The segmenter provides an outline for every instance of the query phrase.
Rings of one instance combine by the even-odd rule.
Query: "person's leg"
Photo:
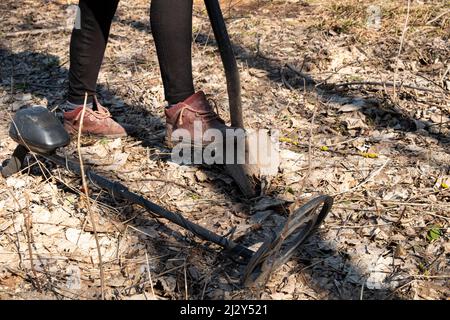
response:
[[[152,0],[151,5],[150,16],[151,28],[156,47],[165,94],[165,98],[170,105],[183,101],[194,93],[194,88],[192,74],[191,49],[192,41],[192,12],[193,0]]]
[[[152,0],[150,17],[152,32],[155,42],[166,99],[170,106],[165,109],[166,123],[166,142],[171,145],[174,130],[185,129],[190,133],[190,137],[195,140],[196,132],[195,122],[201,124],[202,131],[209,129],[216,129],[223,131],[226,127],[224,121],[218,116],[202,91],[195,93],[193,84],[191,48],[192,42],[192,18],[193,0]]]
[[[119,0],[96,1],[94,0],[79,0],[80,16],[80,29],[74,28],[72,32],[70,47],[69,93],[67,102],[62,108],[64,112],[64,126],[68,132],[75,134],[78,130],[80,126],[82,112],[86,91],[88,94],[88,104],[83,122],[82,133],[87,134],[105,137],[121,137],[127,135],[127,129],[113,120],[109,111],[98,103],[96,96],[96,84],[107,44],[111,23],[118,5]],[[132,128],[127,126],[128,130]]]
[[[118,5],[119,0],[96,1],[88,0],[80,0],[79,3],[81,23],[81,29],[74,28],[72,32],[70,44],[70,56],[69,87],[68,102],[76,105],[83,104],[86,91],[89,95],[88,102],[92,102],[96,89],[96,84],[100,68],[108,39],[111,23]]]

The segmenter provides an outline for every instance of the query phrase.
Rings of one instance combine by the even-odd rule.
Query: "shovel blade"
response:
[[[248,130],[245,135],[245,163],[236,163],[226,164],[225,167],[227,172],[234,180],[239,187],[244,196],[248,197],[252,197],[256,196],[256,187],[257,181],[274,176],[278,173],[279,165],[279,156],[278,135],[270,135],[267,130]],[[240,144],[234,144],[235,149],[234,152],[235,155],[243,151],[239,148]]]

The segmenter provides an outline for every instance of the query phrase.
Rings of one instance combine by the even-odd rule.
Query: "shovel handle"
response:
[[[204,0],[215,38],[217,42],[225,72],[229,102],[230,112],[231,126],[244,129],[244,125],[242,112],[240,79],[239,72],[236,60],[223,16],[220,7],[219,0]]]
[[[1,169],[1,173],[4,178],[6,178],[18,172],[22,169],[22,165],[25,158],[28,153],[28,149],[22,145],[18,145],[14,151],[11,157],[7,163],[5,167],[0,167]]]

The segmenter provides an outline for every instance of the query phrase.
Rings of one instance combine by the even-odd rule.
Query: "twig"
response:
[[[306,85],[306,81],[309,84],[315,84],[316,86],[316,80],[315,82],[312,78],[298,70],[295,67],[288,63],[287,62],[285,66],[302,78],[304,82],[304,86]],[[302,70],[305,62],[305,60],[304,59],[302,66],[301,65]]]
[[[14,230],[17,238],[17,247],[19,258],[20,263],[20,267],[22,267],[23,263],[23,259],[21,253],[20,239],[19,236],[18,232],[16,229],[14,221],[11,215],[12,225]],[[17,205],[18,208],[17,209],[20,213],[21,209],[21,207],[19,202],[12,191],[10,190],[8,186],[7,185],[7,190],[8,192],[11,196],[14,201]]]
[[[336,87],[344,86],[359,85],[377,86],[388,87],[401,87],[415,90],[428,92],[435,93],[440,93],[434,90],[422,87],[419,87],[411,85],[399,85],[395,84],[392,82],[386,82],[366,81],[355,81],[353,82],[348,82],[335,84]]]
[[[256,55],[257,56],[267,60],[277,61],[281,61],[281,59],[277,58],[270,57],[265,54],[261,51],[260,45],[261,41],[261,37],[260,36],[257,40],[256,47],[257,50]]]
[[[443,87],[443,86],[438,83],[436,83],[436,82],[421,74],[417,73],[416,74],[412,74],[419,77],[427,81],[435,86],[440,89],[446,91],[444,90],[448,90],[447,89]],[[442,84],[442,81],[441,82]]]
[[[431,24],[439,19],[445,15],[450,13],[450,10],[446,10],[448,11],[445,11],[437,16],[431,20],[430,20],[425,24],[427,25]]]
[[[393,224],[393,222],[390,222],[386,223],[378,224],[360,225],[353,225],[335,226],[330,226],[327,228],[332,229],[345,229],[347,228],[352,229],[367,228],[376,227],[385,226]]]
[[[292,85],[288,82],[284,74],[284,69],[282,66],[280,70],[281,79],[284,85],[289,88],[289,89],[293,91],[295,90]]]
[[[41,288],[37,275],[34,265],[32,246],[31,225],[31,215],[29,207],[30,202],[29,195],[26,191],[24,194],[26,201],[26,206],[23,214],[24,216],[24,221],[26,229],[26,235],[29,254],[30,263],[32,272],[34,277],[34,281],[38,292],[41,292]]]
[[[366,281],[365,279],[364,281],[362,281],[360,293],[360,300],[363,300],[364,289]]]
[[[205,282],[203,287],[202,294],[200,300],[204,300],[204,296],[206,291],[207,286],[209,283],[210,278],[209,276],[205,278]]]
[[[397,101],[396,88],[396,80],[398,69],[398,63],[400,60],[400,56],[403,46],[404,40],[406,33],[408,25],[410,10],[410,6],[411,0],[408,0],[407,7],[407,13],[401,37],[400,42],[399,50],[396,59],[396,63],[394,71],[393,80],[393,87],[394,91],[393,93],[394,101]]]
[[[306,180],[310,178],[312,170],[312,141],[314,133],[313,129],[314,125],[314,122],[317,108],[314,108],[313,114],[311,118],[310,128],[309,132],[308,151],[308,171],[303,180],[300,189],[300,193],[303,192]]]
[[[146,179],[140,179],[135,181],[138,182],[145,182],[152,181],[159,182],[170,183],[180,187],[188,190],[196,194],[201,195],[201,193],[189,186],[178,182],[166,179],[150,178],[144,178]]]
[[[434,216],[440,218],[445,219],[450,221],[450,217],[447,217],[440,215],[429,212],[425,212],[423,213],[429,215]]]
[[[153,236],[148,233],[147,233],[144,231],[140,230],[137,228],[131,225],[127,225],[127,227],[128,227],[139,233],[140,233],[150,238],[151,239],[155,239],[156,237],[157,236]]]
[[[410,202],[401,201],[385,200],[381,200],[382,203],[397,205],[415,206],[422,207],[422,206],[429,207],[433,206],[446,208],[448,209],[450,208],[450,204],[430,203]],[[433,215],[446,219],[450,219],[450,217],[440,216],[441,215],[434,214],[427,212],[427,214]]]
[[[412,275],[410,276],[415,278],[415,279],[419,278],[432,279],[448,279],[450,278],[450,274],[448,275],[434,275],[436,276],[430,275]]]
[[[408,281],[405,283],[401,285],[400,285],[394,290],[385,298],[383,299],[385,300],[389,299],[398,291],[406,287],[416,281],[416,280],[412,279],[414,280]]]
[[[102,300],[106,299],[105,298],[105,292],[104,273],[102,259],[101,251],[99,243],[97,230],[96,225],[91,207],[90,202],[89,192],[85,175],[84,167],[82,158],[81,149],[81,134],[83,126],[83,121],[85,113],[88,95],[86,91],[85,98],[83,108],[81,112],[79,128],[78,129],[78,134],[77,147],[81,172],[82,183],[86,198],[88,211],[94,233],[95,241],[96,243],[99,262],[100,274],[101,288],[101,292]]]
[[[377,169],[373,171],[368,175],[366,179],[365,179],[357,185],[350,189],[349,190],[340,192],[333,195],[334,196],[340,195],[354,191],[363,185],[369,182],[390,162],[390,159],[387,159],[383,165],[382,165]]]
[[[325,258],[315,262],[301,269],[300,272],[302,272],[313,267],[314,266],[323,262],[331,258],[336,256],[336,254],[332,254],[334,255],[331,255]]]
[[[156,299],[156,296],[154,290],[152,278],[150,268],[148,256],[147,251],[145,251],[146,260],[147,266],[147,271],[150,284],[151,288],[152,295],[154,300]]]
[[[184,278],[185,294],[185,300],[188,300],[188,292],[187,275],[186,260],[185,258],[184,265]]]
[[[346,144],[353,141],[360,139],[360,137],[354,137],[356,138],[352,138],[344,141],[337,142],[332,144],[325,145],[328,147],[336,146],[342,144]]]
[[[446,70],[443,74],[440,80],[440,81],[442,84],[447,74],[450,70],[450,64],[449,64]]]
[[[70,31],[70,29],[66,27],[58,27],[54,28],[47,28],[39,29],[27,30],[12,32],[7,33],[3,34],[3,36],[8,37],[13,37],[27,35],[34,35],[44,33],[48,33],[64,31]]]

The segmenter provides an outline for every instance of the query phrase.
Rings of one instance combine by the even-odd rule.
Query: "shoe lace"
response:
[[[98,101],[96,96],[94,96],[94,99],[95,105],[97,108],[97,110],[94,110],[90,108],[86,108],[86,112],[90,115],[94,116],[96,118],[101,120],[104,119],[111,118],[112,116],[108,109],[102,106]],[[78,115],[79,118],[81,115],[81,111]]]
[[[96,118],[101,119],[111,118],[112,116],[109,111],[109,110],[104,107],[99,103],[96,95],[94,95],[95,106],[97,107],[97,110],[94,111],[93,109],[91,110]]]
[[[102,119],[111,118],[112,116],[109,111],[105,107],[101,106],[97,106],[98,110],[90,110],[90,113],[95,117],[98,119]]]
[[[219,116],[219,110],[217,104],[214,100],[210,99],[209,102],[212,102],[216,111],[215,113],[213,109],[201,111],[194,109],[189,105],[182,102],[183,106],[178,115],[178,124],[181,125],[183,124],[183,114],[185,110],[191,111],[192,112],[201,117],[207,122],[209,122],[213,120],[217,120],[223,123],[224,123],[223,119]]]

